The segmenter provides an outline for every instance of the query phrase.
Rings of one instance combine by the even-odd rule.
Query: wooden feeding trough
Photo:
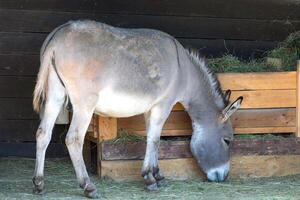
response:
[[[231,89],[232,93],[231,98],[236,99],[239,95],[244,97],[241,109],[237,111],[231,119],[235,130],[235,134],[264,134],[268,133],[285,135],[290,137],[264,138],[266,137],[243,139],[235,139],[231,147],[231,177],[264,176],[280,176],[300,173],[300,117],[298,117],[300,112],[300,89],[300,66],[299,63],[297,71],[285,72],[243,73],[227,73],[217,74],[223,90]],[[117,137],[117,130],[121,128],[132,131],[138,134],[145,135],[145,126],[143,116],[136,116],[129,118],[106,118],[98,116],[94,116],[87,135],[86,140],[91,141],[97,144],[97,171],[100,176],[108,176],[116,180],[141,179],[140,172],[146,144],[142,142],[126,144],[117,144],[105,142]],[[176,140],[165,140],[161,142],[159,156],[161,169],[167,178],[183,179],[190,178],[201,177],[202,175],[190,153],[188,141],[177,139],[183,136],[189,136],[192,132],[190,119],[180,104],[176,104],[164,126],[162,134],[166,138],[177,137]],[[87,149],[86,157],[90,157],[90,150]]]

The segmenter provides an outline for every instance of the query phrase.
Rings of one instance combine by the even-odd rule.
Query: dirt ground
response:
[[[93,175],[91,177],[101,193],[102,199],[150,199],[154,200],[163,199],[182,199],[186,200],[191,199],[232,200],[232,199],[245,200],[261,200],[300,200],[300,175],[295,176],[268,178],[235,179],[226,181],[225,183],[214,183],[204,182],[200,180],[196,180],[176,181],[168,180],[168,185],[164,187],[159,191],[149,193],[144,190],[142,182],[122,182],[120,183],[107,179],[100,180],[97,176]],[[31,180],[34,168],[34,159],[5,158],[0,158],[0,200],[13,199],[42,199],[46,200],[51,199],[55,200],[64,199],[84,199],[83,192],[78,186],[75,179],[75,174],[69,160],[65,159],[58,159],[47,160],[45,165],[46,185],[47,192],[42,198],[32,194],[32,185]]]

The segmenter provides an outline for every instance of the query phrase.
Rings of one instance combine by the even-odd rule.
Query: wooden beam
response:
[[[296,133],[296,137],[300,137],[300,60],[298,60],[297,65],[297,96],[296,94],[297,99],[296,114],[296,126],[297,128]]]
[[[296,107],[296,90],[294,89],[274,90],[276,89],[268,90],[250,90],[232,91],[230,99],[230,101],[232,101],[236,100],[239,96],[243,96],[244,98],[243,102],[241,106],[242,109],[256,109],[275,108],[279,108]],[[184,110],[183,106],[179,103],[178,103],[173,107],[173,111],[175,111]]]
[[[236,156],[232,157],[231,162],[231,170],[228,178],[256,177],[282,176],[298,174],[300,173],[300,155],[269,155],[265,156]],[[193,179],[198,178],[203,179],[205,177],[197,165],[193,158],[183,158],[181,159],[177,159],[159,160],[159,165],[161,170],[166,177],[170,179]],[[142,180],[140,173],[142,165],[142,160],[123,160],[121,161],[101,161],[101,177],[107,176],[113,179],[118,181],[127,180]]]
[[[117,138],[117,119],[115,118],[108,117],[104,117],[98,116],[98,131],[99,137],[98,135],[99,141],[110,140],[115,138],[116,136]]]
[[[229,89],[233,91],[236,90],[282,90],[291,89],[296,90],[296,72],[292,72],[266,72],[244,73],[221,73],[217,74],[219,80],[221,85],[222,89],[225,90]]]
[[[294,108],[283,108],[281,109],[250,109],[238,110],[231,118],[232,123],[235,129],[235,134],[256,133],[284,133],[295,132],[296,122],[295,116],[295,112],[296,112]],[[191,122],[189,117],[187,113],[183,111],[173,111],[168,118],[163,128],[162,135],[165,136],[178,136],[191,135],[192,131]],[[118,128],[122,128],[124,129],[131,130],[139,134],[145,135],[145,124],[143,116],[139,115],[140,116],[136,116],[128,118],[118,118]]]
[[[232,101],[236,100],[239,96],[243,96],[244,98],[242,103],[241,108],[252,108],[250,109],[259,108],[281,108],[292,107],[296,107],[296,90],[258,90],[254,91],[232,91],[230,100]]]
[[[239,155],[300,155],[300,138],[296,139],[292,138],[293,139],[237,139],[232,142],[230,150],[231,155],[235,156]],[[143,159],[145,154],[146,144],[145,142],[141,142],[125,144],[113,144],[104,142],[102,145],[102,160],[132,160]],[[159,159],[166,159],[189,158],[193,157],[190,151],[189,141],[174,141],[171,140],[167,141],[161,141],[159,152]]]
[[[70,20],[81,19],[89,19],[103,22],[117,27],[136,28],[142,27],[161,30],[179,38],[231,39],[242,40],[279,41],[283,40],[293,31],[292,28],[296,30],[300,29],[300,22],[297,20],[289,20],[289,24],[282,20],[271,20],[241,19],[237,19],[205,17],[195,17],[142,15],[144,14],[137,15],[97,13],[67,12],[46,11],[34,10],[29,10],[1,9],[0,16],[0,30],[6,32],[50,32],[56,27]],[[159,23],[152,23],[155,21],[159,21]],[[43,22],[47,20],[47,24]]]
[[[286,126],[280,127],[274,126],[276,127],[256,127],[250,128],[252,127],[246,128],[248,127],[240,128],[234,128],[234,130],[235,134],[257,134],[274,133],[294,133],[296,131],[296,127],[288,127]]]
[[[299,19],[298,13],[300,6],[297,1],[284,1],[280,2],[272,0],[258,1],[245,0],[241,2],[240,0],[229,0],[225,2],[216,0],[208,2],[203,0],[196,1],[192,0],[180,1],[182,0],[162,0],[154,3],[152,0],[143,0],[139,1],[133,0],[128,0],[125,2],[117,0],[112,0],[108,1],[104,0],[98,0],[96,5],[93,1],[71,0],[60,0],[59,2],[46,0],[1,0],[1,9],[12,9],[54,11],[79,12],[123,14],[138,15],[144,14],[145,15],[167,15],[176,16],[176,15],[189,17],[193,16],[197,16],[225,18],[231,18],[235,19],[238,18],[262,20],[272,20]],[[268,11],[264,8],[268,6]]]

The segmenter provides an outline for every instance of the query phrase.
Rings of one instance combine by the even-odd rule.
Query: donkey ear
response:
[[[236,100],[225,108],[222,112],[222,122],[226,122],[233,113],[240,107],[243,100],[243,97],[241,96],[236,99],[238,100]]]
[[[229,102],[230,97],[231,93],[231,89],[230,91],[229,89],[225,91],[224,96],[225,103],[228,104]]]

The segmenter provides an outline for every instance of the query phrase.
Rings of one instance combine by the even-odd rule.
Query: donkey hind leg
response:
[[[55,121],[59,113],[63,106],[65,99],[65,91],[63,87],[60,83],[56,75],[51,72],[49,76],[48,97],[44,107],[44,111],[42,117],[39,127],[36,133],[36,161],[34,174],[33,179],[34,188],[33,191],[36,194],[44,194],[44,167],[45,153],[51,139],[52,132],[53,126],[54,128]]]
[[[66,137],[66,143],[73,165],[75,169],[76,176],[80,187],[84,189],[84,193],[86,197],[93,198],[98,198],[97,190],[95,185],[91,182],[86,169],[84,162],[82,153],[84,140],[85,135],[91,119],[92,118],[93,110],[83,106],[81,107],[73,105],[73,115],[70,127]]]
[[[142,175],[145,181],[146,187],[149,191],[154,191],[158,189],[158,187],[162,186],[165,182],[164,178],[159,169],[158,164],[158,153],[160,138],[161,131],[164,124],[166,120],[169,115],[171,110],[170,106],[157,105],[152,108],[149,112],[145,114],[145,118],[147,131],[147,144],[145,157],[142,169]]]

